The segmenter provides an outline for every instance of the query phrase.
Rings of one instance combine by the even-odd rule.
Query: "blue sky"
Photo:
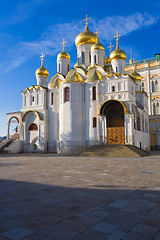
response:
[[[74,1],[34,0],[7,0],[1,3],[0,14],[0,71],[1,75],[0,80],[1,85],[0,90],[1,97],[0,106],[0,136],[6,135],[7,129],[7,112],[14,112],[20,110],[22,101],[21,97],[21,93],[25,88],[36,84],[35,72],[40,66],[40,57],[42,51],[45,54],[44,65],[49,71],[49,80],[56,72],[56,56],[62,49],[61,43],[63,38],[67,41],[66,50],[71,55],[71,67],[76,63],[76,48],[74,42],[76,36],[85,29],[84,19],[86,14],[92,19],[89,22],[89,29],[94,32],[98,27],[100,42],[105,46],[106,52],[106,58],[109,54],[108,46],[110,42],[115,45],[115,40],[113,37],[117,31],[122,35],[120,39],[120,46],[127,54],[129,61],[130,55],[130,49],[132,49],[134,59],[137,60],[145,59],[154,57],[154,54],[160,52],[160,0],[136,0],[132,1],[118,0],[113,1],[91,0]]]

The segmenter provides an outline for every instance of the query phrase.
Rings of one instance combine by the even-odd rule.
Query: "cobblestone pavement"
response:
[[[8,155],[0,156],[0,240],[96,240],[160,240],[160,156],[155,155],[143,158],[132,158],[128,159],[79,157],[63,157],[50,154],[34,155]]]

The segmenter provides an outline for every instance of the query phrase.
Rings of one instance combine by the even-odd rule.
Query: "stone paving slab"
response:
[[[105,158],[83,157],[66,157],[50,154],[10,155],[0,156],[0,240],[105,240],[160,240],[160,155],[155,155],[143,158]]]

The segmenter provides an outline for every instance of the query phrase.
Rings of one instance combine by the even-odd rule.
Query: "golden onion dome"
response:
[[[119,48],[118,44],[116,50],[112,51],[110,55],[110,60],[112,61],[114,59],[121,59],[126,60],[127,58],[126,54],[123,50],[119,49]]]
[[[97,35],[89,31],[88,26],[87,24],[86,27],[85,31],[81,33],[76,37],[75,42],[77,48],[79,45],[86,44],[93,44],[97,43]]]
[[[62,52],[58,54],[57,58],[60,59],[61,58],[65,58],[70,59],[70,55],[64,51],[64,48]]]
[[[141,81],[142,79],[141,75],[135,71],[135,68],[134,70],[131,74],[130,76],[132,77],[134,81]]]
[[[44,69],[43,63],[42,61],[41,66],[41,67],[37,69],[35,73],[36,73],[36,76],[43,76],[48,77],[49,75],[49,73],[47,69],[45,67]]]
[[[103,45],[98,42],[100,41],[97,41],[97,43],[92,45],[91,50],[91,51],[96,50],[101,50],[105,51],[105,49]]]
[[[110,56],[105,59],[105,64],[107,64],[111,63]]]

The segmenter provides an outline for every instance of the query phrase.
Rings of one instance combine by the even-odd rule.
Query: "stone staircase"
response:
[[[69,153],[65,155],[79,156],[98,157],[112,157],[127,158],[142,157],[150,155],[150,153],[143,150],[139,148],[132,145],[95,145],[79,151],[69,154]]]
[[[4,148],[9,146],[13,140],[14,139],[10,139],[3,141],[0,145],[0,153],[9,153],[5,150],[4,149]]]
[[[1,143],[0,144],[0,153],[4,153],[2,154],[6,153],[10,153],[9,152],[7,148],[15,141],[19,139],[19,133],[14,133],[9,139],[4,141]]]

